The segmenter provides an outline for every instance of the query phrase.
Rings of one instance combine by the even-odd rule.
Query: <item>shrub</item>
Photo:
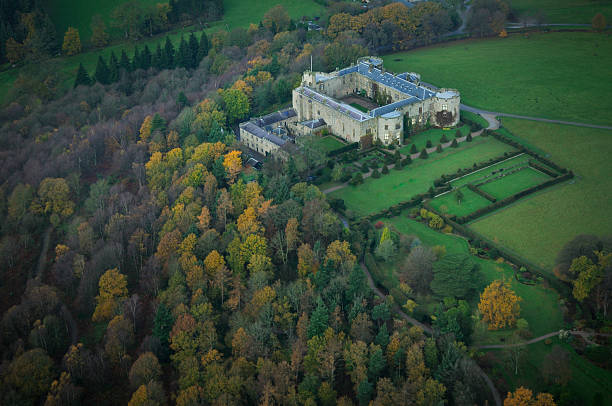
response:
[[[444,133],[440,140],[441,145],[443,143],[447,143],[448,141],[448,140],[445,134]]]
[[[441,153],[443,150],[441,144],[438,144],[436,148],[436,152]]]
[[[380,178],[381,176],[380,172],[375,168],[372,173],[371,176],[376,179]]]
[[[410,156],[408,156],[402,160],[402,166],[404,167],[410,164],[412,160],[411,160]]]
[[[451,142],[451,147],[456,148],[458,147],[458,144],[457,139],[453,139],[452,144]]]
[[[456,138],[462,137],[462,134],[460,130],[458,129],[457,128],[455,135]]]
[[[417,153],[418,152],[417,148],[415,144],[412,144],[411,148],[410,149],[410,153],[413,154]]]
[[[367,163],[363,163],[362,167],[361,168],[361,172],[366,173],[369,171],[369,167],[368,167]]]
[[[349,183],[354,186],[363,183],[363,177],[361,173],[359,172],[357,172],[350,181]]]
[[[426,148],[424,148],[421,152],[419,156],[419,158],[423,159],[427,159],[428,158],[428,154]]]
[[[382,169],[382,174],[387,174],[389,173],[389,169],[388,169],[387,165],[384,165]]]
[[[466,138],[466,139],[467,142],[471,142],[472,141],[472,137],[471,133],[469,133]]]
[[[381,229],[384,225],[385,224],[381,221],[377,221],[374,226],[377,229]]]
[[[432,147],[432,143],[431,140],[428,140],[426,144],[426,148],[430,148]]]

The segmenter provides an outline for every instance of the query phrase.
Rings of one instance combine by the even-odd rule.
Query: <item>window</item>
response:
[[[389,139],[389,134],[387,133],[385,133],[385,138],[384,136],[385,141],[388,141]]]
[[[398,129],[400,129],[400,125],[398,122],[395,126],[396,131]]]
[[[447,107],[449,107],[445,104],[442,105],[442,110],[447,110]]]
[[[388,125],[385,125],[385,130],[388,130]]]

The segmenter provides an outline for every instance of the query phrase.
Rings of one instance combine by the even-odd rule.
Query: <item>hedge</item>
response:
[[[465,216],[457,218],[457,223],[464,224],[500,208],[512,203],[517,200],[523,197],[553,185],[560,183],[574,177],[573,173],[571,172],[544,182],[540,184],[524,190],[506,198],[495,202],[483,208],[477,210]]]
[[[529,165],[535,169],[546,174],[551,177],[555,178],[559,176],[557,173],[552,171],[545,167],[540,165],[534,161],[533,160],[529,160]]]
[[[359,148],[359,144],[358,142],[354,142],[354,143],[349,144],[335,150],[330,151],[327,153],[327,157],[331,157],[339,155],[346,152],[354,150]]]
[[[467,184],[468,189],[478,194],[493,203],[494,203],[498,200],[496,198],[482,190],[472,184]]]
[[[400,215],[403,210],[420,205],[424,198],[424,197],[428,196],[427,194],[415,195],[411,200],[398,203],[388,208],[372,214],[366,216],[360,219],[363,220],[372,221],[381,217],[391,218]]]

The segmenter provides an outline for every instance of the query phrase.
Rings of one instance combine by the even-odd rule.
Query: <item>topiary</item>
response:
[[[466,140],[467,142],[471,142],[472,141],[472,137],[471,133],[467,135]]]
[[[410,151],[411,154],[414,154],[418,152],[417,148],[415,144],[412,144]]]
[[[436,151],[439,153],[443,151],[442,148],[441,144],[438,144],[436,148]]]
[[[381,175],[379,171],[377,170],[379,169],[374,169],[371,175],[372,177],[376,179],[381,177]]]
[[[432,143],[431,140],[427,140],[426,147],[426,148],[430,148],[432,147]]]
[[[419,156],[419,158],[423,159],[427,159],[428,158],[428,154],[426,149],[424,148],[421,152]]]
[[[440,140],[440,143],[447,143],[448,141],[448,140],[445,134],[444,133]]]
[[[387,174],[389,173],[389,169],[388,169],[387,165],[384,165],[382,169],[382,174]]]
[[[456,148],[458,147],[458,143],[456,139],[453,139],[452,144],[451,142],[451,147]]]

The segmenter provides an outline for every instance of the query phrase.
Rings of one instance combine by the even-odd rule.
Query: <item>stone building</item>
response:
[[[320,128],[327,127],[329,131],[349,142],[358,142],[364,136],[369,135],[387,145],[396,142],[401,144],[403,140],[404,115],[414,124],[425,124],[428,120],[431,125],[442,127],[451,127],[459,124],[460,96],[459,91],[452,89],[432,89],[420,83],[420,75],[413,73],[404,73],[396,75],[385,71],[380,58],[366,57],[358,60],[356,65],[330,73],[306,71],[303,75],[301,86],[293,90],[293,107],[297,115],[296,123],[291,128],[299,134],[312,133],[313,122]],[[363,107],[361,100],[372,107],[366,112],[350,105],[349,101],[355,101]]]
[[[293,108],[285,109],[259,118],[254,118],[239,125],[240,141],[251,149],[260,153],[265,156],[278,152],[287,142],[291,141],[287,130],[289,125],[297,122],[297,116]]]

